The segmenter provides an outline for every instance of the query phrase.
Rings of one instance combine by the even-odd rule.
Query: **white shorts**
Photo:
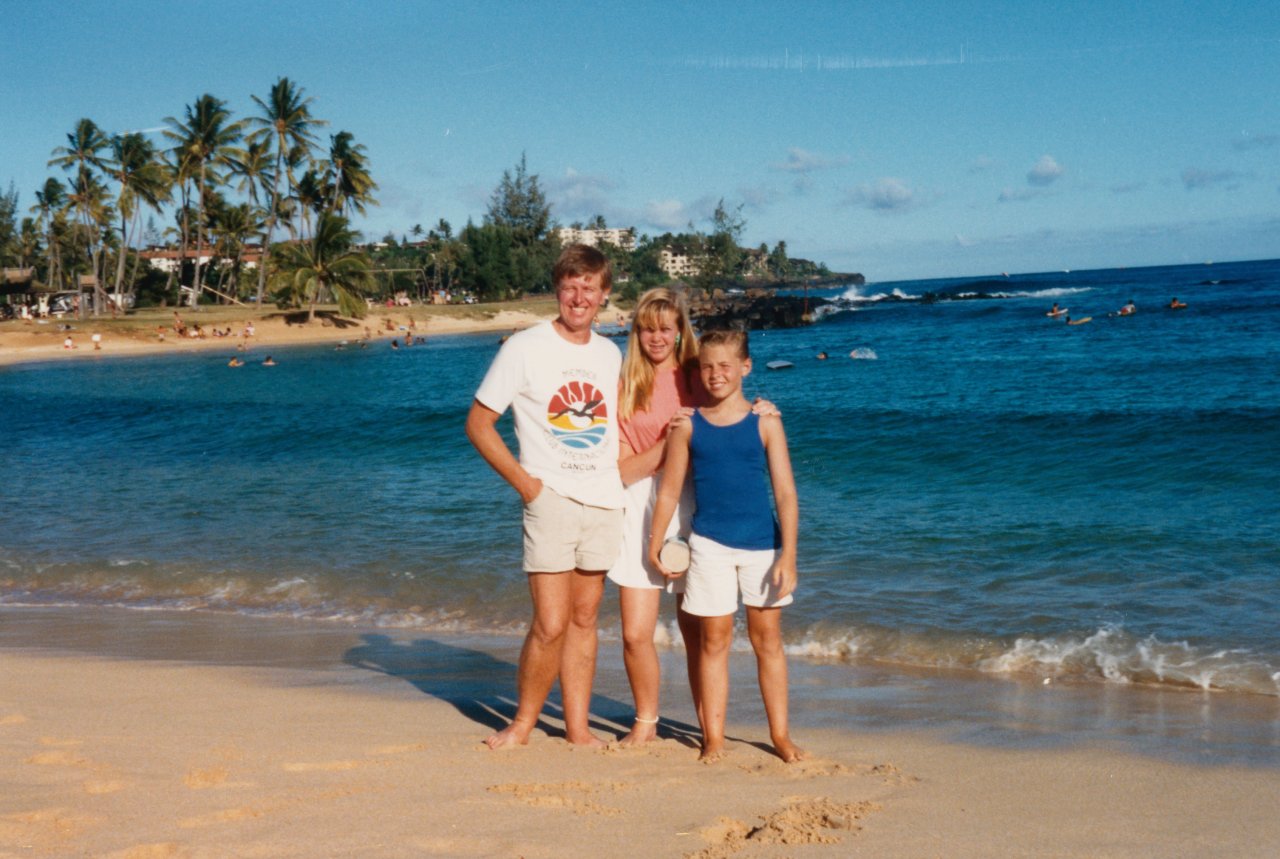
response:
[[[660,472],[654,476],[640,480],[625,488],[625,498],[621,553],[616,563],[608,572],[608,578],[619,586],[646,589],[664,589],[672,593],[684,593],[685,576],[667,581],[648,561],[648,552],[652,515],[661,477]],[[664,537],[689,534],[693,503],[691,482],[686,481],[682,495]]]
[[[682,610],[694,616],[715,617],[734,614],[737,610],[739,590],[744,605],[761,608],[783,607],[792,603],[793,595],[778,598],[778,588],[770,580],[770,572],[778,554],[777,549],[755,550],[732,548],[695,533],[690,536],[691,564],[688,574]]]

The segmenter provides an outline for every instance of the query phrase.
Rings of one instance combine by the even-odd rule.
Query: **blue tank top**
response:
[[[750,414],[737,423],[727,426],[715,426],[695,411],[689,446],[696,506],[691,525],[695,533],[732,548],[758,550],[779,548],[781,541],[767,478],[765,450],[760,436],[758,415]]]

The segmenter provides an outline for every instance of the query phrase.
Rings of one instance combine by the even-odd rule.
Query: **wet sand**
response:
[[[1200,766],[1069,742],[1036,748],[949,742],[939,734],[797,726],[796,737],[811,753],[809,761],[787,766],[767,752],[765,724],[731,709],[730,756],[716,765],[698,764],[688,703],[669,694],[660,740],[643,749],[592,751],[571,748],[560,737],[554,704],[527,747],[494,753],[480,742],[514,711],[512,689],[518,640],[451,638],[435,634],[198,613],[4,607],[0,620],[0,856],[200,857],[211,856],[685,856],[712,857],[1267,856],[1280,851],[1280,777],[1268,767]],[[616,658],[603,657],[594,710],[598,735],[608,738],[622,734],[627,689]]]

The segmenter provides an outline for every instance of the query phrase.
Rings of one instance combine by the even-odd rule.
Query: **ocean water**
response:
[[[806,329],[752,333],[754,367],[746,391],[773,399],[783,411],[801,500],[800,591],[785,620],[789,646],[808,683],[835,695],[845,666],[1118,689],[1181,689],[1280,701],[1280,260],[875,284],[820,293],[837,301]],[[0,606],[80,605],[224,612],[517,639],[528,617],[527,589],[519,567],[519,499],[472,451],[461,428],[470,399],[498,345],[496,335],[433,337],[420,347],[275,350],[278,366],[226,367],[223,354],[63,362],[0,368],[0,436],[3,446]],[[1054,301],[1092,322],[1072,327],[1044,315]],[[617,615],[611,595],[602,614],[603,640],[617,642]],[[675,648],[674,618],[668,605],[660,635]],[[1109,316],[1131,298],[1139,308],[1133,317]],[[765,370],[775,358],[794,362],[791,370]],[[1190,307],[1166,309],[1175,294]]]

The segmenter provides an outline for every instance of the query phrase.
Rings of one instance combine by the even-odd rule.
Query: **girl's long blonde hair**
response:
[[[640,298],[634,311],[620,378],[619,407],[620,419],[627,419],[637,412],[646,410],[650,405],[656,374],[654,366],[645,355],[639,343],[639,333],[642,328],[654,329],[660,325],[664,313],[674,314],[678,338],[675,349],[675,358],[683,371],[696,359],[698,351],[697,340],[689,320],[689,316],[683,296],[665,287],[658,287],[645,292]]]

